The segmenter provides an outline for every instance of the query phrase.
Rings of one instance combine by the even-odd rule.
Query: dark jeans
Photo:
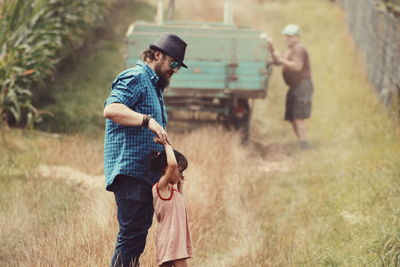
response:
[[[115,180],[111,188],[114,193],[118,210],[117,211],[117,216],[119,224],[119,232],[117,238],[115,249],[111,264],[112,267],[122,267],[139,266],[139,257],[143,252],[146,242],[147,233],[152,223],[153,212],[154,214],[151,186],[136,179],[135,178],[123,175],[118,175]]]

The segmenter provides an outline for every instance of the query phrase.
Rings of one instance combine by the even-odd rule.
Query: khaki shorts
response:
[[[289,88],[286,98],[286,102],[285,119],[291,121],[297,119],[305,119],[310,117],[311,113],[312,99],[313,90],[313,85],[311,80],[304,80],[296,86]]]

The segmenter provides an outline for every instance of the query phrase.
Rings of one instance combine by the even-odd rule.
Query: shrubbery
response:
[[[118,0],[81,0],[77,1],[65,0],[8,0],[4,2],[0,1],[0,119],[3,125],[22,127],[32,127],[34,123],[40,120],[44,112],[37,110],[31,101],[36,88],[44,86],[44,81],[52,77],[57,63],[68,55],[75,49],[82,45],[85,35],[92,28],[101,24],[110,4]]]
[[[379,0],[378,5],[380,5],[381,8],[392,14],[393,14],[393,16],[399,19],[400,19],[400,0]]]

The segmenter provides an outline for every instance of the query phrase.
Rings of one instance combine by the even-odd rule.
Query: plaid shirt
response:
[[[106,183],[106,189],[110,191],[110,186],[117,175],[122,174],[134,177],[149,184],[153,184],[158,180],[157,174],[149,172],[148,161],[149,163],[148,155],[152,150],[163,151],[163,146],[152,142],[155,135],[149,129],[138,126],[123,126],[107,119],[106,123],[104,147],[104,164]],[[111,92],[108,98],[105,102],[104,106],[114,103],[121,103],[138,113],[150,115],[165,129],[167,122],[167,116],[163,98],[162,91],[155,88],[159,78],[153,70],[141,61],[138,61],[136,66],[126,70],[119,74],[112,84]]]

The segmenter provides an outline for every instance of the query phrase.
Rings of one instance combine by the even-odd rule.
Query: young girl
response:
[[[182,193],[182,187],[184,178],[183,171],[187,168],[188,164],[187,160],[180,152],[173,150],[169,144],[163,144],[166,150],[157,154],[151,159],[150,166],[151,170],[158,171],[162,176],[157,184],[154,185],[152,190],[153,196],[153,203],[156,217],[159,224],[156,233],[156,250],[158,265],[164,267],[184,267],[188,266],[187,259],[193,256],[192,251],[191,238],[189,230],[185,202]],[[157,138],[156,142],[161,143]]]

